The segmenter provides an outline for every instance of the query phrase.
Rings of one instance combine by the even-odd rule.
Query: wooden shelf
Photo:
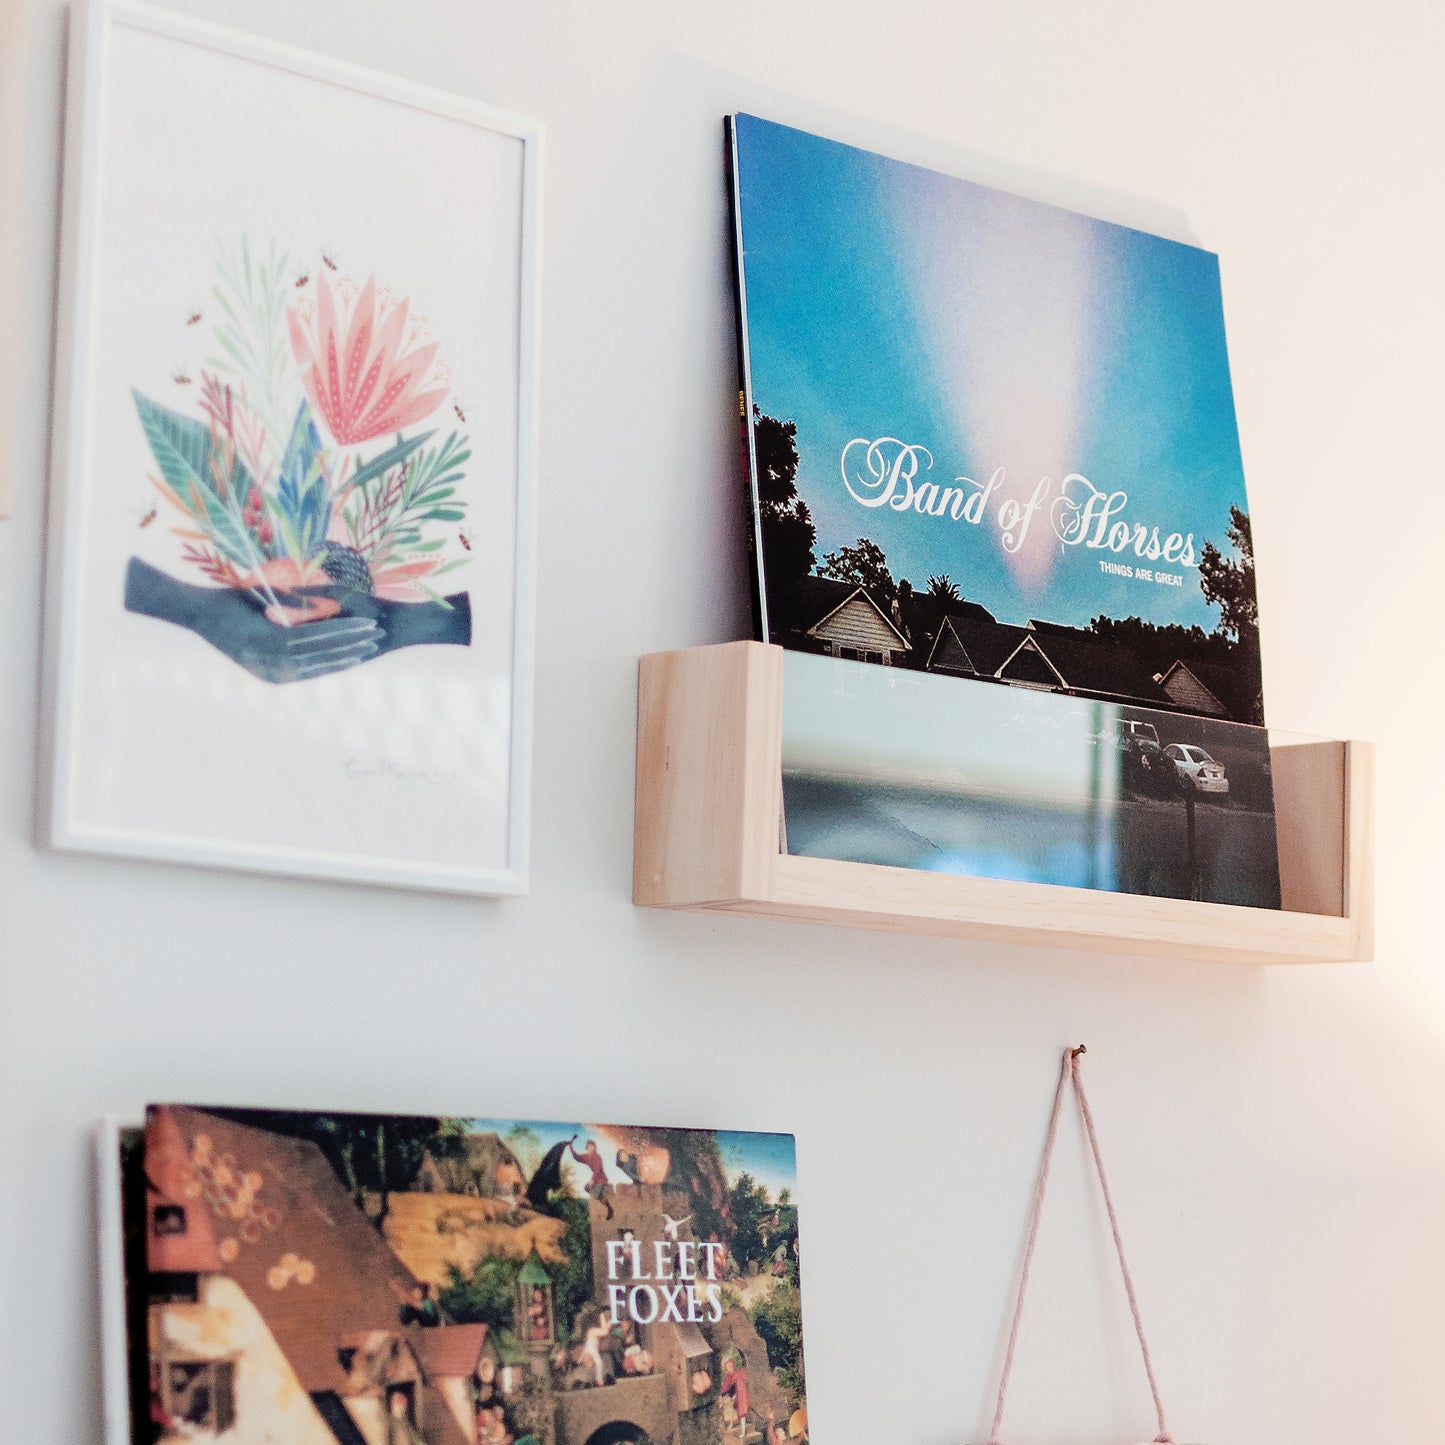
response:
[[[749,641],[648,655],[641,660],[634,860],[634,902],[643,906],[718,910],[880,929],[1208,961],[1252,963],[1349,961],[1372,957],[1373,749],[1369,743],[1321,741],[1272,748],[1283,911],[960,876],[781,854],[778,841],[782,794],[782,648]]]

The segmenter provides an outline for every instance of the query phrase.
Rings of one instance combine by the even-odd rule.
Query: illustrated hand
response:
[[[398,603],[341,587],[307,588],[284,596],[294,603],[304,596],[329,596],[343,608],[340,615],[288,628],[272,623],[252,596],[236,590],[182,583],[137,558],[131,558],[126,572],[125,603],[127,610],[182,626],[196,633],[258,678],[275,683],[304,680],[352,667],[390,651],[417,645],[471,645],[470,597],[464,592],[447,597],[444,603]]]
[[[202,587],[180,582],[137,558],[131,558],[126,571],[125,606],[131,612],[160,619],[191,630],[262,681],[273,683],[301,681],[353,667],[378,655],[385,640],[385,631],[374,618],[342,615],[290,628],[275,625],[248,595],[232,588]]]

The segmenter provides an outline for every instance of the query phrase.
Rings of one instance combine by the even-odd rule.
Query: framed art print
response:
[[[532,537],[541,126],[479,102],[141,5],[99,0],[76,11],[72,34],[48,628],[49,700],[55,730],[50,840],[63,848],[460,892],[519,893],[526,883],[531,665]]]
[[[0,518],[8,517],[13,494],[15,393],[18,381],[19,342],[17,334],[21,296],[20,269],[23,207],[25,26],[23,0],[0,0]]]

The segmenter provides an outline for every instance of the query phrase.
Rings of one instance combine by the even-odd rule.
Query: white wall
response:
[[[678,1122],[795,1130],[803,1175],[810,1400],[818,1445],[980,1440],[1057,1051],[1080,1038],[1175,1434],[1215,1445],[1431,1445],[1445,1437],[1439,1376],[1445,1343],[1445,983],[1440,968],[1441,445],[1445,18],[1430,0],[1382,0],[1364,10],[1307,3],[984,0],[970,4],[483,4],[470,0],[189,0],[187,9],[534,113],[549,123],[533,893],[519,902],[476,903],[53,855],[32,846],[41,557],[60,131],[61,5],[33,0],[16,515],[0,527],[0,1436],[30,1445],[72,1445],[97,1439],[95,1294],[85,1133],[94,1117],[155,1098]],[[741,524],[732,478],[734,368],[718,117],[738,107],[1219,251],[1258,554],[1271,719],[1304,730],[1377,739],[1380,748],[1378,948],[1374,965],[1285,971],[1187,966],[634,910],[629,901],[636,655],[742,635]],[[1154,1434],[1101,1217],[1068,1134],[1016,1377],[1013,1441],[1116,1445]]]

